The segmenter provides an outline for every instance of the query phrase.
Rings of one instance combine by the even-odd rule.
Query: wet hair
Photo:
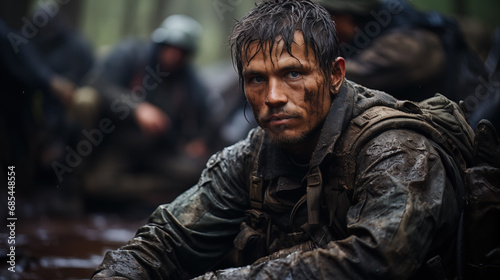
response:
[[[296,31],[302,31],[307,51],[309,46],[314,53],[317,62],[325,77],[325,83],[329,82],[332,69],[332,64],[340,54],[335,26],[329,13],[321,6],[308,0],[265,0],[260,3],[239,21],[234,26],[230,39],[232,57],[242,85],[243,79],[242,73],[243,67],[243,61],[249,62],[258,52],[265,49],[272,59],[273,48],[283,40],[283,51],[287,51],[292,56],[291,49]],[[258,43],[256,53],[249,54],[250,47],[254,42]]]

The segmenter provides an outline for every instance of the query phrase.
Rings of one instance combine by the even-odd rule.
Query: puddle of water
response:
[[[138,228],[146,222],[147,216],[143,219],[132,219],[115,215],[92,214],[79,218],[51,218],[43,217],[24,221],[19,219],[16,226],[15,272],[10,272],[7,256],[8,252],[3,248],[11,248],[7,243],[8,237],[7,233],[0,233],[0,279],[32,279],[36,280],[47,279],[89,279],[95,269],[100,263],[104,254],[108,250],[115,249],[125,244],[135,233]]]

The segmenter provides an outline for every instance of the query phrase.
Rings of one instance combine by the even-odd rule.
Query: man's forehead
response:
[[[310,54],[314,54],[309,46],[306,47],[302,33],[301,31],[296,31],[294,35],[294,39],[290,47],[290,54],[285,47],[285,43],[281,36],[276,37],[272,46],[270,42],[265,42],[255,41],[251,43],[246,51],[246,55],[243,56],[244,65],[247,65],[254,58],[258,56],[263,56],[264,60],[270,59],[275,62],[284,56],[291,56],[303,63],[307,60],[315,59],[314,55]],[[273,50],[270,51],[271,46]]]

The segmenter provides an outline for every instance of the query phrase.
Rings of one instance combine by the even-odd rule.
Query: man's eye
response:
[[[256,76],[249,79],[250,84],[251,83],[260,83],[264,81],[264,78],[260,76]]]
[[[289,71],[287,75],[291,78],[298,78],[300,75],[300,73],[295,71],[291,71],[290,73]]]

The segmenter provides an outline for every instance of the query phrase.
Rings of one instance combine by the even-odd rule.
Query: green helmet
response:
[[[198,46],[198,45],[202,31],[201,25],[194,19],[184,15],[173,15],[168,17],[162,22],[161,26],[154,31],[151,36],[151,40],[156,43],[172,45],[183,49],[189,52],[195,52]]]
[[[347,13],[351,13],[361,15],[367,15],[373,9],[380,4],[380,0],[314,0],[326,9],[331,12]]]

